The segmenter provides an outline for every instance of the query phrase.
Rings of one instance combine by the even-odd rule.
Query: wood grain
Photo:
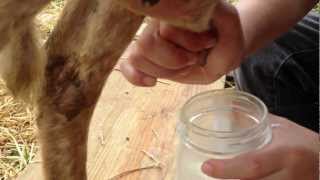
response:
[[[159,180],[157,179],[174,180],[175,147],[178,139],[176,135],[176,124],[178,120],[177,116],[179,109],[188,98],[200,92],[224,87],[221,79],[214,84],[206,86],[194,85],[184,85],[166,81],[163,83],[158,83],[156,87],[150,88],[135,87],[127,82],[122,76],[120,72],[114,71],[111,75],[105,88],[100,98],[93,117],[89,134],[88,171],[88,178],[91,180],[106,180],[124,171],[147,166],[155,163],[141,151],[143,150],[149,152],[159,159],[166,166],[162,170],[156,169],[152,169],[136,172],[122,178],[124,180]],[[30,164],[18,179],[23,180],[42,180],[41,167],[41,163]]]

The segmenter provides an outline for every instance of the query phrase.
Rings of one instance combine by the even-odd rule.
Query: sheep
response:
[[[171,2],[167,0],[69,0],[65,6],[59,20],[50,36],[43,46],[39,42],[35,30],[34,19],[38,12],[50,2],[50,0],[0,0],[0,73],[9,88],[15,96],[37,107],[37,116],[36,121],[39,131],[39,138],[42,150],[43,168],[46,180],[87,180],[86,168],[88,127],[94,108],[105,82],[117,61],[132,39],[143,21],[145,14],[157,17],[153,12]],[[184,17],[159,17],[169,23],[196,31],[202,31],[209,28],[210,15],[217,1],[213,0],[178,0],[174,2],[191,15]]]

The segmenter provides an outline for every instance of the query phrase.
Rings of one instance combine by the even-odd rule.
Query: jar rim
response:
[[[217,90],[213,90],[202,92],[198,94],[193,96],[188,100],[186,102],[182,107],[179,114],[181,122],[184,124],[188,127],[191,126],[197,132],[206,132],[206,136],[210,136],[210,135],[218,137],[224,137],[228,136],[229,137],[240,136],[247,133],[252,131],[262,126],[266,125],[268,110],[266,106],[263,102],[262,100],[255,96],[246,92],[238,90],[218,89]],[[247,97],[252,99],[257,102],[258,106],[262,107],[262,115],[260,119],[259,117],[259,122],[248,128],[236,130],[234,131],[221,131],[208,129],[201,127],[190,121],[189,122],[190,118],[186,117],[186,113],[185,111],[186,107],[192,103],[195,100],[206,95],[215,94],[216,94],[219,93],[225,95],[233,95]]]

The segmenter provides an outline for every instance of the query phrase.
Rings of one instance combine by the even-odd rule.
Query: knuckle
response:
[[[144,49],[146,49],[151,46],[152,43],[150,41],[152,40],[149,40],[150,38],[146,39],[144,39],[138,40],[136,42],[136,46],[135,50],[136,52],[140,52],[143,53],[144,51]]]
[[[200,34],[194,34],[190,33],[183,39],[185,39],[185,43],[187,47],[188,46],[190,50],[197,51],[199,51],[211,48],[213,46],[214,40],[211,39],[213,38],[205,37],[204,35]],[[212,44],[212,46],[208,46],[211,44]]]
[[[132,77],[134,74],[133,73],[135,69],[128,60],[127,62],[124,62],[120,63],[120,67],[119,67],[122,74],[126,77]]]
[[[159,41],[163,39],[163,38],[160,33],[160,29],[159,31],[155,31],[152,33],[152,37],[154,41]]]
[[[162,25],[164,26],[161,26],[160,31],[159,29],[160,36],[167,39],[171,39],[177,35],[176,31],[175,30],[175,29],[170,26],[166,25]]]
[[[249,165],[250,169],[249,167],[249,171],[248,174],[249,178],[258,178],[263,172],[263,165],[260,159],[256,158],[254,158]]]
[[[314,179],[319,175],[319,171],[318,167],[319,163],[318,157],[319,157],[318,153],[315,153],[308,149],[303,147],[293,147],[295,148],[290,148],[289,152],[289,156],[287,161],[286,168],[289,172],[288,175],[290,179],[297,179],[297,177],[301,177],[301,172],[309,172],[307,173],[305,174],[303,179],[310,179],[309,178],[304,177],[307,174],[312,179]],[[315,177],[313,178],[312,178],[311,177]]]
[[[206,49],[202,47],[205,47],[202,45],[203,44],[197,41],[192,40],[194,39],[186,38],[185,41],[185,45],[184,43],[185,49],[186,47],[189,51],[190,50],[194,52],[196,52]]]
[[[171,52],[173,59],[171,62],[173,68],[181,68],[186,66],[188,61],[189,61],[188,57],[187,57],[186,53],[185,53],[181,51],[172,51],[172,54]]]
[[[141,52],[145,52],[146,49],[152,49],[153,45],[154,46],[156,42],[156,35],[152,35],[154,34],[158,34],[157,33],[153,33],[151,34],[147,34],[140,37],[136,42],[137,51]]]
[[[161,62],[166,64],[162,64],[168,68],[173,69],[178,69],[185,66],[188,60],[187,55],[187,54],[183,49],[177,48],[176,47],[176,46],[172,44],[173,45],[168,44],[165,48],[162,48],[164,54],[165,52],[167,59]],[[159,36],[155,37],[158,38],[162,38]],[[157,42],[157,39],[156,40]]]
[[[142,78],[140,77],[139,77],[137,73],[132,73],[134,74],[127,75],[126,78],[130,83],[137,86],[141,86],[142,84],[140,79]]]
[[[128,63],[133,66],[136,67],[138,64],[139,66],[139,60],[138,60],[140,56],[138,53],[133,53],[129,55],[128,59]]]
[[[160,36],[167,40],[168,40],[174,43],[179,46],[194,52],[199,51],[204,49],[204,42],[200,41],[199,39],[188,33],[182,33],[177,30],[173,28],[168,27],[160,30]]]
[[[289,153],[289,158],[290,156],[289,160],[292,161],[289,163],[293,165],[299,163],[309,154],[309,153],[307,149],[300,147],[293,147],[295,148],[290,148]]]

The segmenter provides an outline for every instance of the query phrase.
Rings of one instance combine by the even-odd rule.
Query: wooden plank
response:
[[[174,172],[175,152],[177,140],[176,125],[178,120],[177,115],[179,109],[188,98],[200,92],[208,90],[222,88],[224,83],[220,80],[213,84],[205,86],[197,85],[184,85],[167,81],[162,83],[158,83],[156,87],[150,88],[135,87],[127,82],[119,72],[114,71],[110,77],[97,105],[90,128],[89,139],[88,162],[88,178],[91,180],[106,180],[124,171],[147,166],[154,163],[149,157],[142,153],[143,150],[152,154],[160,160],[166,167],[161,170],[155,169],[140,171],[121,178],[121,180],[157,180],[163,179],[170,180],[174,179]],[[39,180],[43,179],[41,171],[41,163],[35,163],[28,166],[18,179],[23,180]]]

